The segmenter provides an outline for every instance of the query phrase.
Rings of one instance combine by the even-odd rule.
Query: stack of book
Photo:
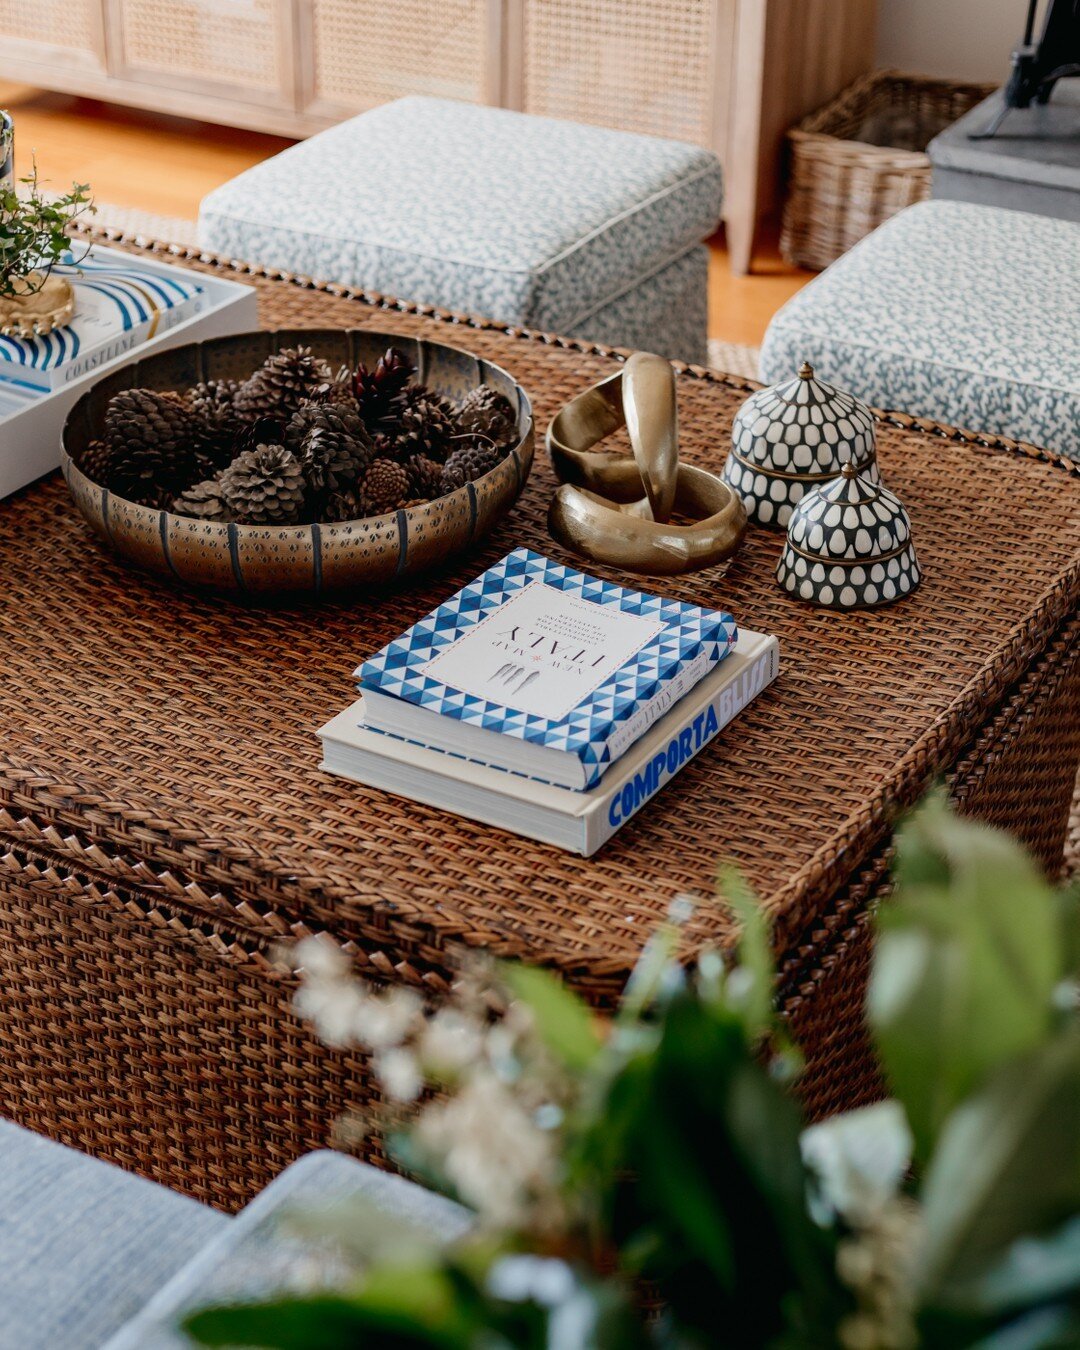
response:
[[[359,700],[321,729],[325,770],[589,856],[596,851],[778,674],[779,647],[774,637],[737,629],[732,615],[618,587],[519,548],[358,667]]]
[[[205,340],[257,328],[256,292],[250,286],[94,245],[89,257],[53,270],[71,279],[77,305],[71,323],[49,334],[29,339],[0,338],[0,500],[59,465],[62,428],[72,406],[98,379],[132,359],[197,340]]]
[[[12,398],[60,389],[126,352],[201,312],[207,303],[207,292],[195,275],[175,268],[153,268],[91,254],[77,264],[53,268],[53,275],[69,279],[75,292],[76,310],[71,322],[45,335],[27,339],[0,336],[0,395]]]

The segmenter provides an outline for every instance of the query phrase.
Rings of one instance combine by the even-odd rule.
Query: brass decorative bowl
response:
[[[133,362],[96,383],[74,404],[63,429],[61,466],[76,506],[106,544],[137,565],[192,584],[254,595],[334,591],[382,583],[426,570],[483,537],[516,501],[526,482],[533,459],[533,422],[530,400],[508,372],[463,350],[438,343],[368,330],[299,329],[252,332],[185,345]],[[416,379],[449,398],[460,399],[474,387],[486,383],[505,396],[517,411],[518,441],[501,462],[482,477],[433,501],[354,521],[286,526],[258,526],[193,519],[125,500],[85,477],[76,462],[90,441],[102,436],[107,405],[116,392],[132,387],[182,391],[206,379],[244,380],[275,350],[300,345],[309,347],[333,368],[362,361],[371,368],[390,345],[401,349],[416,366]]]

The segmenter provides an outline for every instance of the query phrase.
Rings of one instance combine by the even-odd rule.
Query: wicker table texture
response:
[[[0,505],[0,978],[0,1114],[227,1208],[238,1207],[296,1154],[326,1141],[337,1111],[368,1090],[363,1062],[322,1049],[288,1011],[293,981],[269,960],[278,937],[325,929],[354,948],[358,965],[374,978],[407,982],[440,996],[460,944],[553,965],[602,1007],[614,998],[643,943],[679,892],[710,897],[719,859],[737,861],[770,910],[782,959],[781,999],[808,1057],[806,1103],[815,1115],[872,1098],[879,1088],[859,1018],[868,956],[867,910],[885,886],[893,821],[940,774],[966,809],[1018,831],[1051,870],[1059,868],[1080,748],[1080,471],[1045,452],[889,414],[879,427],[882,472],[908,505],[926,581],[916,596],[891,609],[846,615],[810,608],[783,595],[772,579],[781,537],[754,529],[728,569],[655,582],[661,592],[730,609],[744,625],[779,634],[782,677],[591,861],[321,774],[315,729],[352,699],[355,664],[508,550],[522,543],[560,558],[543,525],[553,479],[541,453],[520,505],[479,548],[424,580],[313,606],[257,607],[191,593],[128,569],[95,542],[55,476]],[[172,250],[173,258],[255,283],[266,326],[366,326],[457,343],[508,368],[532,395],[541,432],[560,403],[613,368],[616,354]],[[692,369],[679,378],[683,454],[689,461],[720,469],[734,412],[753,384]],[[706,899],[690,924],[688,945],[731,938],[726,910]]]

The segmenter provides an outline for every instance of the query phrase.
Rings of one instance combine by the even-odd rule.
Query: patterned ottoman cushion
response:
[[[199,243],[217,252],[443,307],[487,315],[507,323],[566,333],[583,331],[591,317],[693,250],[717,226],[722,196],[721,170],[714,154],[677,142],[431,98],[411,97],[377,108],[297,145],[213,191],[201,204]]]
[[[879,407],[898,409],[972,429],[991,431],[1080,458],[1080,224],[1013,211],[948,201],[932,201],[914,206],[892,218],[788,302],[771,322],[762,350],[762,379],[770,383],[790,376],[805,359],[825,378]]]

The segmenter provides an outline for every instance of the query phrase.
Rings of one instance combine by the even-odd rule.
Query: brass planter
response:
[[[76,306],[75,292],[70,281],[65,277],[53,274],[43,278],[40,273],[30,273],[26,279],[22,293],[14,296],[0,296],[0,336],[26,340],[45,336],[70,322],[74,315]]]
[[[426,570],[482,538],[518,499],[527,479],[533,458],[533,421],[529,398],[508,372],[465,351],[438,343],[364,330],[306,329],[252,332],[190,344],[133,363],[97,382],[72,408],[63,431],[61,466],[77,508],[109,547],[140,566],[192,584],[253,595],[337,591],[385,583]],[[494,387],[518,410],[518,442],[505,458],[486,475],[434,501],[355,521],[287,526],[258,526],[200,520],[142,506],[117,496],[86,478],[75,462],[90,440],[101,437],[108,402],[119,390],[135,387],[180,391],[206,379],[244,379],[274,350],[303,344],[334,367],[361,360],[370,367],[391,344],[404,351],[416,366],[417,378],[448,397],[459,398],[481,383]]]

